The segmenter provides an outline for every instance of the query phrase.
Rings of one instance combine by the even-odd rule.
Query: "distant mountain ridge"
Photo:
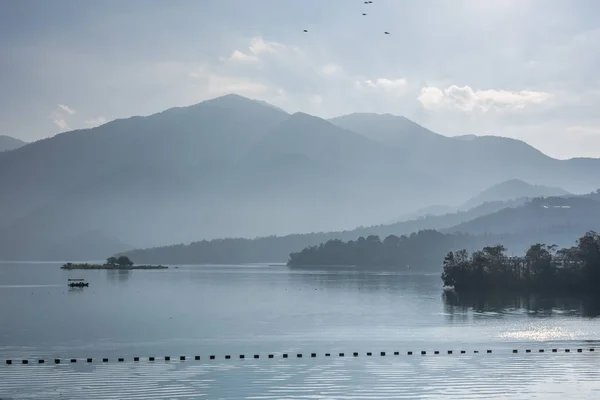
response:
[[[228,95],[186,107],[173,108],[148,116],[115,120],[95,128],[67,132],[0,154],[0,182],[4,195],[0,206],[0,257],[7,259],[47,259],[49,246],[58,241],[68,243],[70,237],[86,238],[76,246],[89,249],[90,258],[102,258],[109,247],[122,252],[120,242],[136,248],[219,237],[251,237],[299,232],[350,230],[357,226],[367,226],[442,200],[447,204],[459,204],[495,183],[518,178],[532,184],[562,187],[571,192],[587,192],[600,187],[600,159],[554,160],[522,142],[511,139],[483,137],[465,141],[439,135],[404,118],[389,115],[355,114],[328,121],[302,113],[291,114],[272,106],[237,95]],[[75,246],[70,250],[62,246],[62,259],[81,252]],[[465,221],[447,216],[442,227],[449,227]]]
[[[461,206],[461,208],[469,208],[490,201],[505,201],[523,198],[546,197],[571,195],[571,193],[560,188],[543,186],[544,185],[533,185],[519,179],[512,179],[492,186],[473,197]]]
[[[9,151],[14,150],[27,144],[27,143],[19,139],[14,138],[9,136],[1,135],[0,136],[0,152]]]
[[[528,200],[538,197],[545,197],[568,196],[572,194],[562,189],[540,185],[533,185],[518,179],[512,179],[489,187],[458,206],[438,205],[434,205],[423,208],[392,221],[391,223],[395,223],[428,216],[437,216],[467,211],[478,207],[486,203],[495,204],[501,203],[507,207],[512,207],[524,204]]]
[[[543,231],[553,229],[575,230],[584,232],[592,230],[600,232],[600,202],[591,198],[575,196],[567,197],[536,198],[520,207],[506,208],[487,214],[442,230],[440,231],[449,233],[456,232],[468,233],[473,235],[490,234],[506,234]]]
[[[591,230],[600,231],[600,199],[596,200],[588,195],[575,196],[538,198],[526,202],[519,200],[504,202],[487,202],[467,211],[427,217],[392,224],[357,228],[349,231],[329,232],[262,237],[254,239],[234,238],[195,242],[186,245],[182,244],[135,250],[122,253],[143,263],[237,263],[260,262],[285,262],[290,253],[331,240],[354,241],[374,235],[382,239],[390,235],[400,236],[405,235],[412,237],[418,232],[431,231],[453,236],[452,242],[470,250],[487,245],[503,244],[514,254],[521,254],[529,244],[538,242],[568,247],[584,232]],[[458,250],[450,247],[444,251]],[[596,197],[600,190],[591,194]]]

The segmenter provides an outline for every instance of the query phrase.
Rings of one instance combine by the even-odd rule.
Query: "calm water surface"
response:
[[[542,399],[570,391],[572,398],[597,398],[600,376],[595,372],[600,354],[586,350],[597,346],[600,329],[599,309],[596,303],[570,299],[526,298],[456,298],[443,295],[439,275],[417,275],[359,272],[351,268],[298,270],[260,265],[248,266],[182,266],[161,271],[62,271],[57,263],[20,264],[0,263],[0,375],[8,378],[0,388],[0,399],[37,394],[42,398],[79,398],[68,389],[74,382],[87,388],[89,398],[196,398],[275,398],[367,398],[365,390],[377,398],[527,398],[526,393],[543,394]],[[87,365],[5,365],[4,359],[58,358],[111,358],[111,363]],[[166,363],[131,362],[132,357],[167,356],[202,356],[202,362]],[[86,289],[68,289],[67,278],[85,278],[91,285]],[[304,353],[304,359],[281,359],[281,352]],[[247,360],[224,361],[225,354],[246,354]],[[428,351],[428,357],[407,357],[406,351]],[[563,349],[582,347],[586,352],[565,354]],[[323,354],[345,352],[347,357],[323,358]],[[467,350],[467,354],[448,356],[446,350]],[[557,355],[548,353],[552,347],[561,349]],[[214,362],[205,361],[212,353],[218,358]],[[125,363],[112,362],[118,357],[127,358]],[[374,358],[364,358],[365,352],[373,352]],[[362,355],[357,358],[348,358],[354,351]],[[276,355],[274,360],[265,359],[270,352]],[[533,349],[533,354],[524,355],[524,349]],[[445,355],[430,355],[436,349]],[[250,358],[260,353],[260,361]],[[313,352],[319,357],[306,359]],[[475,349],[485,354],[472,354]]]

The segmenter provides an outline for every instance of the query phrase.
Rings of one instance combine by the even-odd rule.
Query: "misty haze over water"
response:
[[[600,82],[599,1],[429,0],[419,2],[332,0],[76,1],[0,0],[0,351],[0,399],[35,398],[328,398],[596,398],[600,388],[597,370],[600,261]]]

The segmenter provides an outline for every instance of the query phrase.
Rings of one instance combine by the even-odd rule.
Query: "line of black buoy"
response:
[[[12,365],[19,362],[11,359],[5,359],[5,365]],[[20,363],[27,366],[31,361],[27,359],[22,359]],[[75,358],[67,359],[70,363],[77,363],[79,359]],[[582,353],[586,350],[582,348],[572,349],[578,353]],[[141,359],[138,355],[132,358],[134,362],[139,362]],[[151,362],[155,361],[157,357],[151,356],[146,359]],[[84,362],[93,363],[94,358],[86,358]],[[285,359],[289,358],[289,353],[282,353],[281,356]],[[61,358],[54,359],[54,364],[61,364]],[[37,364],[45,364],[46,360],[42,359],[38,359]],[[387,355],[386,351],[381,351],[378,356],[383,357]],[[216,360],[216,355],[208,355],[209,360]],[[171,356],[164,356],[163,361],[171,361]],[[551,349],[551,353],[558,353],[560,349],[555,348]],[[180,356],[178,360],[185,361],[188,359],[186,356]],[[296,353],[296,358],[303,358],[303,353]],[[317,358],[317,353],[310,353],[310,358]],[[246,358],[245,354],[240,354],[238,359],[242,360]],[[201,360],[201,356],[197,355],[192,358],[197,361]],[[103,363],[109,363],[109,358],[101,358]],[[230,354],[223,356],[227,360],[233,359]],[[125,362],[125,358],[119,357],[116,362]],[[275,358],[275,354],[268,354],[267,358],[271,359]],[[373,352],[367,352],[364,354],[368,357],[373,356]],[[571,348],[565,348],[564,353],[571,353]],[[518,354],[520,349],[513,349],[512,354]],[[448,350],[446,354],[450,355],[455,354],[453,350]],[[400,351],[394,351],[393,356],[400,356]],[[345,352],[339,352],[338,357],[345,357]],[[359,357],[359,352],[353,352],[352,357]],[[254,354],[253,359],[260,359],[260,354]],[[524,353],[532,353],[533,349],[525,349]],[[493,353],[492,349],[487,349],[485,353],[489,354]],[[537,349],[538,353],[545,353],[545,349]],[[429,354],[424,350],[419,353],[424,356]],[[587,352],[594,352],[596,348],[589,348]],[[437,350],[432,353],[436,355],[443,354]],[[324,353],[324,357],[331,357],[331,353]],[[411,355],[416,354],[412,351],[407,351],[407,355]],[[460,350],[460,354],[466,354],[467,350]],[[479,350],[474,350],[472,354],[480,354]]]

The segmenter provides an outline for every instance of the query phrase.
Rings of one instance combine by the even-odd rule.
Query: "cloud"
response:
[[[417,99],[426,109],[434,109],[443,102],[445,94],[442,90],[436,87],[425,87],[421,89],[420,94]]]
[[[221,60],[224,61],[230,61],[240,63],[259,63],[262,56],[280,54],[285,51],[293,48],[278,42],[270,41],[266,41],[261,37],[255,37],[250,40],[247,51],[242,51],[235,49],[229,57]]]
[[[255,55],[247,54],[238,50],[234,50],[230,57],[227,59],[231,61],[241,62],[245,62],[254,63],[259,61],[259,58]]]
[[[355,81],[355,87],[361,89],[365,87],[371,89],[387,92],[398,92],[403,91],[407,86],[407,80],[403,78],[395,79],[379,78],[375,80]]]
[[[522,110],[531,105],[537,105],[548,102],[552,97],[551,93],[525,90],[518,91],[496,90],[491,89],[487,90],[474,90],[469,86],[462,86],[452,85],[447,88],[443,89],[433,86],[423,87],[417,99],[426,109],[432,110],[444,108],[451,109],[456,109],[465,112],[471,112],[475,111],[486,112],[492,110]]]
[[[98,117],[86,120],[87,121],[84,121],[86,125],[91,126],[98,126],[103,124],[106,123],[107,119],[106,118],[102,116],[98,116]]]
[[[270,41],[266,41],[261,37],[256,37],[251,40],[249,48],[250,52],[256,55],[264,54],[269,53],[273,54],[287,49],[287,46],[277,42]]]
[[[61,131],[65,131],[70,130],[70,128],[66,121],[63,119],[53,119],[53,123],[60,128]]]
[[[66,131],[71,129],[67,121],[67,117],[74,115],[76,113],[75,110],[68,106],[63,104],[57,104],[57,106],[53,109],[48,117],[61,131]]]
[[[58,104],[58,107],[68,114],[71,115],[75,114],[76,112],[75,110],[66,105],[62,104]]]

